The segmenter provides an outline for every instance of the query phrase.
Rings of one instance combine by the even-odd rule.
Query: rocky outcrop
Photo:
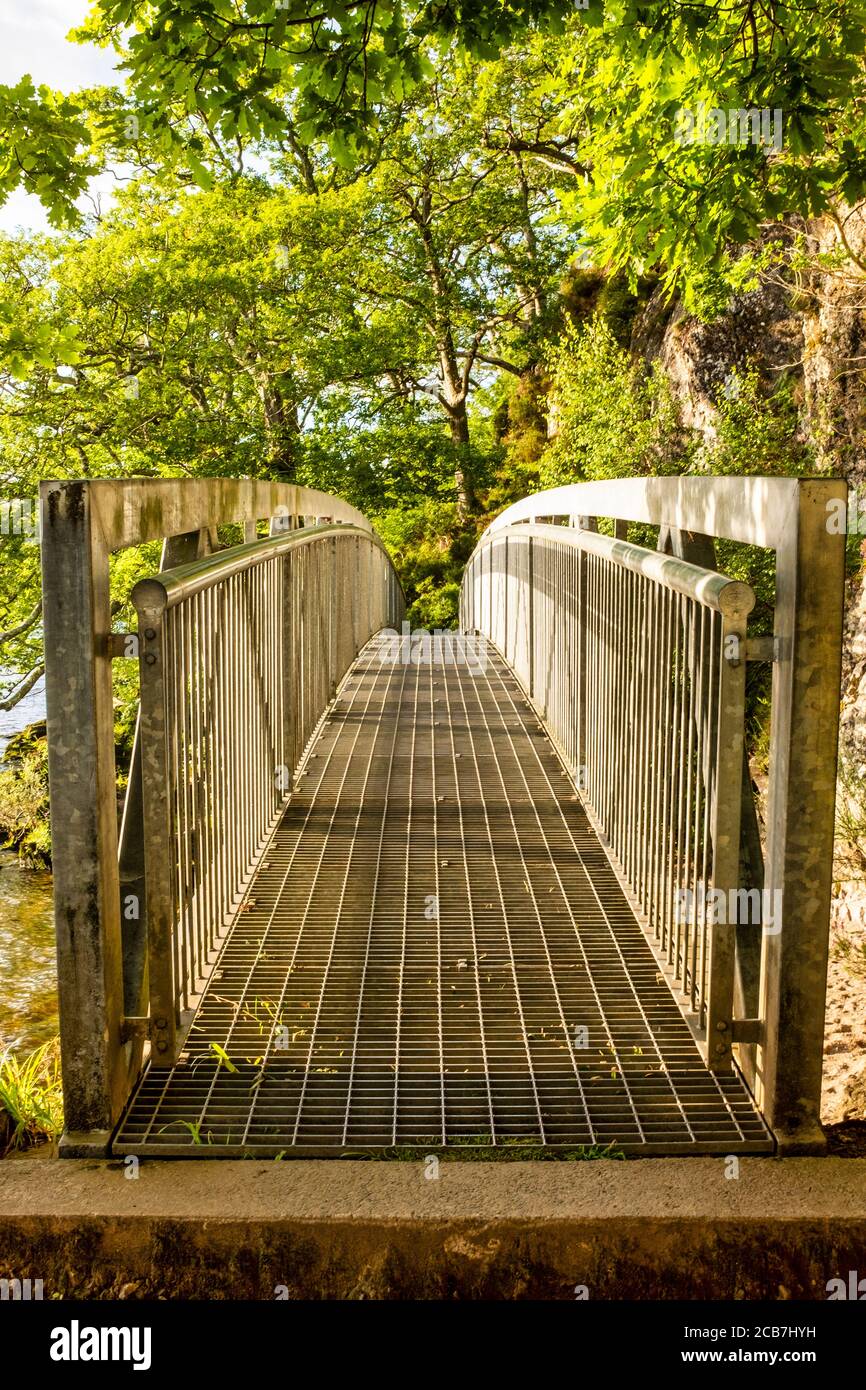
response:
[[[866,396],[863,377],[866,370],[866,209],[863,205],[843,213],[840,227],[828,218],[816,221],[808,226],[805,237],[812,256],[823,258],[829,267],[810,274],[802,317],[802,363],[805,415],[819,468],[843,474],[853,485],[862,485],[866,477]],[[830,269],[829,262],[843,255],[845,261]]]
[[[731,387],[734,372],[742,375],[750,367],[757,367],[770,383],[778,380],[782,374],[797,374],[802,350],[802,324],[791,308],[789,291],[785,285],[768,282],[757,289],[736,296],[723,318],[705,324],[677,306],[667,319],[655,354],[671,385],[685,427],[698,431],[708,444],[714,440],[717,402]],[[637,343],[647,334],[649,346],[658,330],[658,319],[653,323],[653,303],[648,306],[649,325],[643,324],[636,334]]]

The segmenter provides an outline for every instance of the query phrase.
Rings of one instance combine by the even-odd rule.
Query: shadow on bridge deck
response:
[[[200,1143],[217,1155],[289,1156],[447,1146],[614,1146],[629,1153],[767,1152],[773,1145],[737,1074],[711,1075],[561,762],[511,673],[491,647],[469,665],[450,638],[436,661],[414,664],[386,661],[382,638],[368,644],[344,682],[219,957],[177,1067],[146,1071],[113,1144],[115,1153],[188,1154]]]

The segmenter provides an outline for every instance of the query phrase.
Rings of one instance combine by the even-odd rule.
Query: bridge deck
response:
[[[484,671],[457,662],[449,639],[438,661],[417,665],[382,663],[381,641],[372,641],[352,668],[323,727],[213,972],[188,1039],[187,1053],[173,1070],[147,1070],[114,1142],[115,1153],[172,1154],[206,1143],[215,1155],[325,1154],[456,1145],[607,1146],[637,1153],[768,1151],[772,1143],[739,1078],[711,1075],[557,755],[505,664],[488,648]]]

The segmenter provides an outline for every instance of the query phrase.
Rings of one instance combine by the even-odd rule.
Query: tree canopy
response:
[[[4,498],[31,497],[41,476],[226,473],[302,480],[347,495],[375,518],[405,567],[420,619],[452,617],[456,581],[479,516],[545,480],[690,466],[699,456],[684,438],[664,382],[631,354],[614,314],[583,312],[581,287],[600,273],[628,305],[654,295],[710,319],[770,267],[795,265],[807,220],[824,216],[838,227],[842,257],[857,276],[865,269],[846,228],[864,193],[864,6],[851,0],[657,0],[586,0],[413,0],[321,0],[96,0],[73,38],[112,47],[119,63],[117,84],[64,95],[23,79],[0,89],[0,200],[19,186],[44,201],[53,232],[0,237],[0,441]],[[29,536],[3,537],[20,561],[2,580],[0,635],[4,666],[25,680],[38,664],[38,572]],[[81,198],[93,173],[112,168],[120,190],[109,208],[89,211]],[[727,459],[743,460],[744,406],[722,419]],[[793,439],[772,416],[749,440]]]

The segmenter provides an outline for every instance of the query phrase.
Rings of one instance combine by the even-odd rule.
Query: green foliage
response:
[[[504,6],[500,0],[457,0],[445,6],[431,0],[363,0],[358,4],[275,5],[274,0],[248,0],[243,9],[220,1],[204,6],[172,0],[133,4],[128,0],[95,0],[89,21],[79,29],[79,37],[115,45],[129,64],[131,95],[166,157],[180,146],[197,178],[204,169],[205,147],[200,128],[205,122],[222,140],[275,139],[284,133],[285,103],[290,98],[297,127],[302,139],[327,138],[331,157],[345,166],[374,152],[388,113],[434,74],[437,64],[455,43],[478,58],[493,58],[505,43],[522,33],[528,20],[555,23],[569,9],[566,0],[532,0],[531,6]]]
[[[0,169],[0,197],[21,183],[44,198],[58,223],[75,218],[74,199],[95,156],[159,167],[207,189],[224,173],[238,174],[250,152],[275,151],[314,184],[324,159],[331,179],[347,181],[382,158],[443,68],[475,65],[460,104],[467,129],[480,120],[480,146],[510,153],[570,183],[569,214],[598,263],[621,268],[633,284],[653,269],[699,313],[718,313],[737,275],[735,250],[755,237],[762,225],[790,215],[838,217],[866,193],[863,0],[817,0],[809,6],[782,3],[754,13],[715,0],[699,5],[610,0],[576,11],[569,0],[537,0],[516,6],[496,0],[362,0],[360,4],[278,5],[270,0],[199,5],[182,0],[96,0],[76,38],[114,46],[125,66],[127,89],[87,92],[73,99],[34,89],[30,79],[0,90],[0,122],[10,154]],[[729,112],[780,112],[783,140],[768,145]],[[696,123],[700,111],[723,113],[720,121]],[[437,127],[428,120],[425,136],[435,144]]]
[[[151,575],[159,569],[161,558],[161,545],[158,541],[120,551],[110,558],[110,578],[112,597],[112,625],[116,632],[135,632],[139,619],[130,599],[131,591],[138,580]],[[118,786],[121,791],[126,786],[131,760],[138,708],[139,690],[139,673],[137,659],[117,659],[112,666],[115,757],[118,774]]]
[[[590,320],[570,327],[548,355],[552,378],[550,409],[558,433],[541,461],[541,478],[546,487],[570,481],[687,471],[723,473],[803,475],[814,467],[813,454],[803,440],[794,385],[787,377],[769,387],[756,368],[731,375],[717,402],[713,442],[703,442],[682,428],[668,382],[661,371],[638,360],[618,340],[601,307]]]
[[[46,207],[52,226],[68,226],[78,219],[74,200],[86,189],[88,177],[96,168],[89,156],[92,139],[83,102],[52,91],[44,86],[36,87],[28,74],[13,86],[0,85],[0,202],[20,186],[27,192],[37,195]]]
[[[26,1057],[19,1058],[7,1051],[0,1058],[0,1121],[6,1120],[5,1127],[0,1123],[0,1158],[13,1149],[21,1149],[59,1138],[63,1127],[63,1107],[60,1070],[59,1043],[52,1042],[44,1044]]]
[[[670,394],[663,376],[636,363],[619,343],[607,321],[598,315],[582,327],[570,328],[549,356],[553,382],[550,401],[557,432],[554,442],[542,460],[541,473],[542,484],[549,487],[572,481],[625,477],[649,473],[683,471],[687,463]]]
[[[697,466],[719,474],[766,475],[804,475],[814,469],[814,458],[811,450],[802,439],[798,410],[792,380],[783,377],[774,387],[768,387],[756,368],[751,367],[743,373],[731,373],[726,390],[719,396],[715,424],[716,436],[713,444],[701,450],[696,462]]]
[[[551,298],[572,245],[556,220],[556,183],[545,170],[487,142],[485,122],[497,111],[510,66],[468,70],[443,61],[435,78],[401,99],[400,120],[376,161],[345,176],[323,142],[298,143],[296,124],[274,155],[274,176],[242,174],[212,152],[210,186],[203,192],[172,179],[173,166],[144,135],[135,149],[161,170],[129,185],[101,221],[63,238],[0,239],[3,278],[24,312],[36,314],[54,351],[6,362],[0,423],[4,471],[20,494],[46,476],[252,475],[299,481],[342,494],[375,515],[425,498],[458,505],[462,522],[488,486],[498,448],[474,403],[501,369],[517,381],[537,358]],[[410,565],[409,587],[426,582],[423,612],[442,620],[453,617],[455,574],[447,570],[452,538],[430,535]],[[117,663],[116,686],[125,715],[117,737],[126,742],[134,689],[125,663]],[[34,567],[15,576],[14,604],[38,598],[38,575]],[[102,134],[128,117],[102,93],[98,102]],[[451,585],[444,601],[430,594],[437,580]],[[131,616],[120,592],[115,626]],[[477,102],[466,106],[466,92],[477,76]],[[120,563],[113,565],[113,590],[123,589]]]
[[[467,0],[276,6],[273,1],[95,0],[78,36],[113,46],[125,62],[125,85],[63,97],[24,81],[0,90],[0,200],[20,185],[44,199],[59,236],[0,238],[0,457],[6,497],[33,497],[40,477],[243,475],[298,481],[344,495],[375,518],[404,574],[412,622],[433,628],[454,622],[461,569],[485,509],[493,511],[542,484],[677,471],[802,473],[812,465],[798,428],[798,398],[787,380],[770,393],[751,369],[719,401],[714,442],[701,445],[681,427],[665,377],[630,354],[636,314],[658,286],[706,317],[785,262],[808,271],[811,254],[791,228],[799,218],[838,212],[866,192],[863,7],[851,0],[744,15],[717,0],[699,6],[612,0],[579,10],[565,0]],[[38,546],[4,535],[0,595],[4,688],[39,666],[41,624],[16,631],[39,599]],[[783,148],[681,139],[681,112],[705,108],[783,110]],[[131,168],[135,175],[101,219],[79,217],[75,203],[101,160]],[[129,588],[157,559],[155,547],[112,562],[113,626],[130,626]],[[114,663],[118,759],[128,760],[138,680],[133,663]],[[765,557],[720,549],[720,559],[756,584],[756,625],[765,623],[774,594]],[[0,774],[13,834],[41,772],[25,760]]]
[[[39,197],[47,210],[49,220],[54,227],[70,226],[78,217],[74,201],[84,190],[95,166],[88,156],[91,138],[81,104],[41,86],[37,89],[28,75],[13,86],[0,85],[0,204],[18,187]],[[7,367],[13,376],[22,379],[37,365],[48,368],[76,359],[77,343],[74,325],[52,323],[44,292],[33,292],[26,264],[16,265],[11,275],[6,264],[0,296],[0,368]]]
[[[493,477],[485,495],[485,510],[489,513],[496,513],[520,498],[538,490],[540,483],[540,461],[547,446],[547,395],[551,381],[542,367],[536,367],[517,377],[504,375],[490,391],[491,414],[487,422],[491,436],[488,442],[488,470]]]
[[[588,184],[575,191],[574,207],[600,260],[625,269],[632,279],[656,266],[669,286],[683,289],[687,305],[698,312],[717,313],[733,274],[731,250],[755,236],[762,224],[792,212],[807,216],[830,212],[863,196],[866,165],[863,154],[864,12],[859,0],[821,0],[807,7],[785,4],[746,23],[741,10],[714,0],[701,6],[651,5],[630,1],[588,8],[585,28],[566,47],[557,80],[579,86],[579,103],[593,127],[582,151],[591,173]],[[728,111],[779,110],[784,128],[781,150],[730,137]],[[708,138],[689,139],[681,111],[697,117],[700,107],[726,112],[723,141],[711,127]]]
[[[460,525],[456,503],[424,499],[411,506],[392,509],[373,517],[374,524],[389,550],[402,579],[408,602],[407,619],[413,627],[446,629],[456,624],[460,582],[463,567],[474,542],[473,534]]]
[[[35,369],[43,369],[47,376],[52,376],[58,367],[78,361],[80,347],[75,323],[55,314],[53,302],[53,286],[49,272],[51,237],[35,237],[28,239],[1,237],[0,242],[0,372],[5,380],[24,381]]]
[[[3,448],[15,474],[94,475],[180,473],[293,475],[303,402],[331,383],[357,348],[358,321],[351,290],[353,212],[345,197],[315,200],[248,180],[201,195],[181,195],[144,183],[126,192],[93,235],[64,240],[5,243],[10,279],[23,264],[29,277],[29,298],[44,305],[53,332],[74,323],[83,347],[66,375],[58,376],[51,361],[36,363],[25,388],[7,392]]]
[[[37,865],[50,862],[50,843],[47,746],[44,722],[28,727],[9,741],[0,768],[0,833],[4,847],[16,849],[23,863]]]
[[[729,475],[800,475],[813,471],[814,463],[810,449],[801,439],[798,411],[792,383],[784,378],[770,388],[753,366],[741,374],[733,373],[718,400],[715,441],[701,446],[695,453],[694,469]],[[774,629],[775,589],[774,553],[763,548],[721,541],[716,543],[717,565],[723,572],[752,586],[757,599],[748,623],[752,634],[771,634]],[[747,671],[747,713],[749,745],[759,765],[766,768],[769,757],[772,667],[756,662]]]
[[[303,435],[299,458],[298,481],[345,498],[369,514],[414,503],[420,496],[445,501],[454,499],[454,473],[460,456],[429,405],[400,400],[381,404],[356,392],[334,388],[320,404],[314,426]],[[473,468],[482,471],[485,462],[480,454],[473,458]]]
[[[51,844],[47,741],[45,720],[26,727],[9,739],[0,762],[0,842],[4,848],[15,849],[23,866],[40,867],[51,864]],[[137,662],[118,661],[114,666],[114,738],[119,790],[125,786],[131,757],[138,705],[138,677]]]
[[[37,502],[33,485],[16,486],[13,478],[4,486],[0,485],[0,508],[8,534],[0,535],[0,678],[0,697],[4,702],[13,699],[32,671],[37,671],[42,659],[41,615],[38,607],[40,580],[40,551],[36,539]],[[3,413],[0,407],[0,440],[3,432]]]
[[[444,5],[421,1],[275,9],[272,0],[252,0],[242,15],[228,3],[202,7],[168,0],[133,6],[126,0],[98,0],[80,36],[114,44],[128,65],[130,109],[139,113],[158,159],[207,186],[212,176],[215,143],[224,162],[231,143],[285,146],[287,122],[296,147],[322,143],[333,163],[348,170],[377,158],[423,86],[447,62],[470,55],[483,71],[474,86],[487,140],[571,179],[571,216],[600,263],[620,267],[634,282],[653,268],[699,312],[718,313],[734,276],[731,248],[745,244],[763,224],[792,212],[811,217],[858,201],[866,188],[864,145],[864,12],[860,0],[818,0],[808,7],[784,4],[754,15],[716,0],[700,5],[611,0],[577,11],[565,0],[506,5],[490,0]],[[736,120],[729,135],[727,112],[768,109],[783,116],[781,149],[745,139]],[[724,138],[685,139],[682,112],[724,111]],[[530,134],[523,129],[527,110],[535,116]]]
[[[866,770],[861,766],[856,766],[850,758],[844,757],[840,762],[836,820],[837,846],[842,856],[847,859],[859,878],[866,879]],[[866,947],[861,945],[858,955],[850,960],[858,959],[862,971],[866,976]]]

